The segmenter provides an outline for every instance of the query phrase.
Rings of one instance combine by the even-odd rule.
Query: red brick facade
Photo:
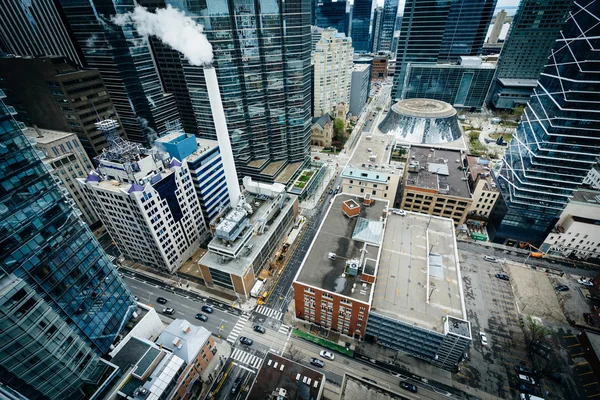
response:
[[[175,393],[171,399],[174,400],[189,400],[191,393],[191,386],[195,381],[200,379],[200,377],[207,366],[214,356],[212,351],[215,347],[214,341],[211,335],[197,356],[193,363],[187,365],[180,377],[178,383],[178,387]]]

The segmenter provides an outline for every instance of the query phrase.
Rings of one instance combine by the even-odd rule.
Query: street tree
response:
[[[293,343],[290,343],[290,345],[288,349],[288,353],[289,359],[293,361],[298,362],[303,360],[304,356],[301,350],[302,349],[297,348]]]

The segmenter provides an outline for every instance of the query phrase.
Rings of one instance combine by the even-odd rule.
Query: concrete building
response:
[[[320,39],[317,43],[312,58],[312,62],[314,66],[314,85],[313,89],[314,103],[313,117],[320,117],[328,113],[333,113],[337,105],[342,102],[347,105],[349,104],[352,73],[353,57],[352,39],[332,28],[328,28],[323,31]]]
[[[464,223],[473,201],[466,174],[467,162],[463,152],[459,150],[442,149],[417,146],[411,146],[409,153],[409,163],[406,170],[401,203],[401,209],[452,219],[457,226]]]
[[[371,32],[371,51],[375,53],[379,51],[379,47],[381,38],[383,17],[383,7],[377,7],[373,12],[373,16],[371,21],[372,25]]]
[[[500,10],[496,15],[494,19],[493,26],[489,37],[487,43],[493,44],[497,44],[506,18],[507,14],[505,10]]]
[[[570,202],[565,208],[561,214],[558,222],[546,238],[539,248],[546,253],[560,255],[568,257],[577,257],[583,259],[600,259],[600,191],[581,189],[574,192]]]
[[[448,219],[410,213],[404,216],[391,214],[388,201],[373,198],[367,194],[362,198],[340,193],[333,200],[293,282],[296,317],[347,336],[374,342],[424,359],[441,368],[453,369],[462,358],[471,341],[470,325],[467,321],[453,223]],[[414,243],[424,243],[415,248]],[[405,260],[412,260],[410,267]]]
[[[157,150],[146,150],[139,145],[130,142],[114,140],[114,121],[107,120],[98,124],[100,129],[105,131],[113,145],[98,158],[98,168],[90,172],[86,179],[77,179],[93,207],[124,257],[128,259],[163,271],[174,272],[189,258],[198,247],[206,230],[199,202],[190,172],[179,160]],[[130,221],[126,225],[122,221]]]
[[[349,110],[351,115],[358,117],[362,112],[368,100],[370,92],[371,70],[371,65],[367,64],[355,64],[352,69],[351,87],[350,96],[350,105]]]
[[[175,319],[162,332],[156,342],[161,348],[170,351],[173,355],[182,359],[185,365],[181,375],[169,398],[180,400],[186,400],[190,398],[192,388],[199,379],[217,351],[211,332],[203,327],[199,327],[191,324],[186,320],[182,319]]]
[[[472,203],[469,210],[469,215],[467,218],[473,217],[479,220],[487,221],[498,197],[499,193],[496,185],[490,172],[489,164],[489,160],[472,156],[468,156],[468,181],[473,197]]]
[[[113,119],[120,123],[111,99],[98,70],[82,68],[62,56],[41,56],[33,58],[0,57],[0,89],[4,89],[9,103],[16,109],[25,124],[31,126],[35,125],[40,128],[75,133],[90,158],[97,157],[108,144],[103,134],[94,126],[98,120]],[[126,138],[123,128],[117,127],[119,136]]]
[[[81,211],[83,220],[93,229],[99,228],[99,219],[84,193],[82,188],[76,181],[77,178],[85,178],[87,174],[92,168],[92,164],[90,160],[77,137],[74,133],[48,130],[36,128],[27,131],[27,135],[29,140],[33,145],[35,149],[43,153],[42,161],[50,167],[51,174],[55,177],[59,179],[63,186],[68,192],[76,207]]]
[[[589,364],[591,368],[596,379],[600,379],[600,334],[594,331],[588,330],[584,330],[578,334],[577,338],[580,344],[584,354],[583,355]]]
[[[328,113],[318,118],[313,118],[313,123],[311,133],[311,144],[316,146],[327,147],[331,147],[331,144],[333,136],[333,121],[330,115]]]
[[[583,182],[585,185],[589,185],[592,189],[600,189],[600,168],[597,164],[594,167],[590,169],[589,173],[587,175],[584,179]]]
[[[244,298],[249,298],[251,290],[262,269],[270,266],[268,262],[287,235],[298,215],[298,201],[296,196],[286,193],[285,186],[278,184],[268,184],[253,182],[250,177],[245,177],[243,181],[246,190],[243,194],[244,199],[234,208],[228,208],[223,211],[210,227],[214,236],[208,247],[208,251],[199,261],[201,276],[207,286],[216,287],[234,292]]]
[[[493,81],[495,73],[495,65],[491,63],[484,63],[480,57],[472,56],[461,56],[458,64],[437,64],[409,63],[406,74],[407,78],[404,82],[402,94],[403,99],[423,98],[443,101],[452,105],[456,108],[463,108],[480,110],[484,106],[488,92]]]
[[[388,67],[389,55],[379,55],[373,57],[372,66],[372,80],[380,80],[385,79],[388,75]]]
[[[374,198],[388,200],[392,206],[396,204],[398,188],[404,174],[404,163],[392,160],[392,153],[395,147],[395,141],[394,136],[378,134],[361,136],[350,161],[341,174],[343,192],[359,196],[369,194]]]

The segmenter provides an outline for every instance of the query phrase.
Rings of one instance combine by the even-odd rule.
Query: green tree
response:
[[[343,143],[344,139],[344,125],[345,125],[343,120],[337,117],[334,121],[333,125],[334,137],[339,141]]]

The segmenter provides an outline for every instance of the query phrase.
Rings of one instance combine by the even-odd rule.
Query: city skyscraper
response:
[[[394,76],[394,87],[391,95],[396,99],[401,99],[408,63],[414,62],[425,63],[448,62],[457,62],[461,56],[473,56],[479,54],[485,38],[497,0],[450,0],[446,1],[428,0],[407,0],[404,9],[397,52],[396,72]]]
[[[140,143],[149,148],[156,137],[167,132],[167,123],[179,119],[179,115],[173,95],[165,92],[151,52],[148,39],[141,36],[135,29],[116,25],[110,20],[113,16],[132,11],[136,3],[134,0],[87,0],[81,1],[57,0],[61,5],[70,27],[89,67],[96,68],[100,71],[105,85],[129,140]]]
[[[354,50],[357,53],[369,53],[371,50],[371,20],[373,12],[373,0],[355,0],[352,10],[351,23],[351,34]]]
[[[522,105],[526,104],[533,92],[540,74],[544,67],[562,27],[574,2],[573,0],[548,0],[544,1],[532,0],[521,0],[519,7],[515,15],[506,39],[503,45],[497,67],[496,82],[491,91],[489,96],[493,106],[497,108],[513,108],[517,105]]]
[[[378,46],[376,51],[392,51],[392,45],[398,11],[399,0],[385,0],[383,8],[383,12],[382,19],[381,28]]]
[[[500,244],[508,240],[518,240],[539,245],[554,226],[573,193],[596,163],[600,146],[600,89],[589,82],[598,81],[597,67],[600,62],[600,25],[597,20],[600,13],[600,1],[596,0],[576,1],[557,39],[536,87],[502,161],[502,167],[496,181],[501,194],[491,215],[488,229],[491,239]]]
[[[346,15],[347,2],[345,1],[319,0],[316,5],[315,14],[315,21],[314,25],[325,29],[330,27],[335,29],[339,32],[348,36],[350,32],[349,33],[348,19]]]
[[[506,18],[507,14],[505,10],[501,10],[495,17],[494,24],[492,30],[488,39],[488,43],[493,44],[497,44]]]
[[[380,43],[382,26],[383,14],[383,7],[377,7],[374,11],[373,15],[372,24],[371,37],[372,41],[371,46],[372,52],[375,53],[379,51],[379,47]]]
[[[26,389],[40,392],[50,398],[65,398],[66,394],[73,391],[75,385],[91,373],[98,360],[96,356],[107,352],[136,308],[136,303],[92,233],[50,174],[21,130],[23,125],[13,119],[14,109],[0,101],[0,240],[0,274],[4,278],[1,285],[3,306],[0,328],[0,364],[1,380],[18,390]]]
[[[63,15],[56,6],[54,0],[3,0],[0,9],[0,51],[21,56],[35,56],[39,55],[64,56],[80,65],[84,65],[85,61],[81,52],[76,44]]]
[[[286,182],[309,156],[311,109],[311,30],[310,26],[311,4],[310,0],[291,0],[284,3],[269,3],[258,8],[249,3],[242,3],[233,0],[221,1],[214,0],[191,5],[169,0],[144,0],[139,3],[152,9],[173,5],[204,27],[204,32],[213,47],[214,60],[233,151],[240,176],[249,175],[258,180],[271,182],[281,180]],[[172,75],[174,95],[190,102],[193,115],[183,119],[195,119],[197,136],[215,140],[216,134],[202,66],[193,66],[181,56],[183,78]],[[162,73],[164,65],[172,62],[172,58],[155,52],[155,59]]]

